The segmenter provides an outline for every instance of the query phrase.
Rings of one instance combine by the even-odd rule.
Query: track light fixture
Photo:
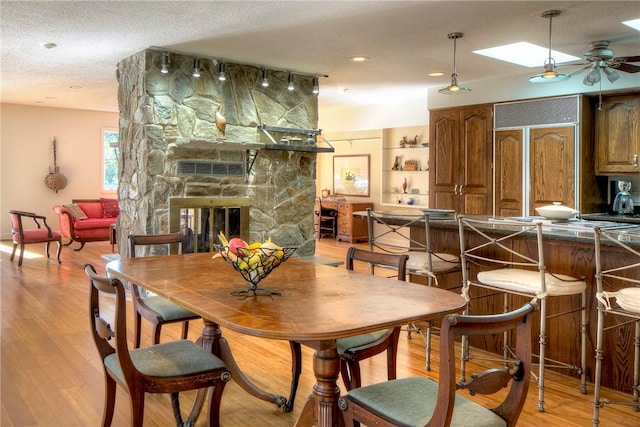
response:
[[[266,69],[264,67],[262,70],[262,81],[261,83],[262,87],[268,87],[269,85],[268,77],[268,73]]]
[[[226,80],[225,67],[224,63],[222,62],[220,62],[218,66],[218,80],[223,81],[225,81]]]
[[[314,75],[312,83],[313,87],[312,89],[312,93],[316,95],[319,94],[319,84],[318,77]]]
[[[531,77],[529,81],[533,83],[559,82],[567,79],[571,76],[559,73],[555,70],[556,64],[552,56],[552,45],[551,41],[552,27],[552,21],[553,17],[559,16],[561,12],[558,10],[548,10],[543,13],[541,17],[549,19],[549,42],[548,49],[549,57],[545,60],[543,73]]]
[[[447,87],[439,90],[439,93],[444,94],[460,94],[472,91],[470,88],[463,86],[459,84],[458,79],[456,67],[456,40],[462,37],[463,33],[458,32],[448,33],[448,38],[454,40],[454,50],[453,73],[451,76],[451,84]]]
[[[200,77],[200,61],[198,57],[194,58],[193,68],[193,72],[192,75],[193,77],[198,78]]]
[[[294,78],[292,73],[289,73],[288,78],[288,84],[287,88],[290,92],[291,91],[295,90],[294,82]]]
[[[161,62],[161,67],[160,72],[163,74],[167,74],[169,71],[169,54],[165,52],[166,53],[162,53]]]

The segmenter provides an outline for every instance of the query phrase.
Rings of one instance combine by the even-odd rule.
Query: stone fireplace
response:
[[[160,72],[162,51],[146,50],[118,62],[120,124],[119,185],[120,215],[118,219],[118,242],[126,242],[128,234],[164,233],[170,231],[169,200],[193,198],[247,198],[250,202],[247,240],[254,241],[269,235],[277,244],[298,246],[298,255],[312,255],[315,249],[313,218],[317,153],[313,150],[274,149],[260,128],[264,124],[285,129],[317,129],[317,98],[312,92],[312,77],[296,75],[296,91],[286,89],[288,72],[270,71],[270,87],[261,87],[260,68],[246,65],[225,63],[227,79],[223,83],[216,78],[217,62],[200,58],[201,70],[199,79],[192,77],[194,56],[170,53],[170,71],[166,75]],[[119,245],[121,256],[128,256],[128,245]],[[202,169],[215,172],[198,173]]]

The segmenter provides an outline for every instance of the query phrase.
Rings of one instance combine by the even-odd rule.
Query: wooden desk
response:
[[[313,396],[306,403],[297,425],[306,426],[315,420],[323,427],[339,425],[337,403],[340,391],[336,381],[339,375],[339,361],[336,345],[336,339],[427,319],[463,310],[465,302],[460,295],[447,291],[322,265],[291,258],[260,283],[283,295],[242,297],[232,296],[231,291],[248,288],[246,282],[222,258],[212,259],[209,253],[184,255],[134,258],[109,262],[106,269],[114,277],[135,283],[193,311],[206,319],[203,334],[203,341],[211,344],[212,351],[223,359],[242,388],[256,396],[256,389],[240,372],[220,331],[220,325],[251,336],[300,342],[315,349],[313,367],[317,382],[313,390]]]

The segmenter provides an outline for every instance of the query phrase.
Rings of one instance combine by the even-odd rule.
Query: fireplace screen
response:
[[[249,198],[171,198],[169,204],[169,224],[170,232],[179,231],[188,236],[186,252],[190,253],[197,252],[214,252],[214,244],[219,243],[218,236],[222,231],[228,239],[233,237],[248,238],[249,224],[249,214],[250,202]]]

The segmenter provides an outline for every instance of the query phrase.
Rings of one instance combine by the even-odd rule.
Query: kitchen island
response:
[[[582,221],[549,222],[543,227],[545,262],[549,272],[584,278],[587,284],[587,379],[593,380],[597,314],[595,271],[595,258],[593,224],[611,225],[610,221]],[[603,371],[602,385],[630,393],[632,387],[633,345],[634,330],[632,324],[619,327],[606,335]],[[580,328],[580,313],[569,315],[547,320],[547,356],[557,360],[564,360],[579,366],[580,350],[579,342]],[[432,248],[434,252],[460,253],[460,241],[457,219],[452,215],[429,222],[432,235]],[[409,223],[410,240],[425,243],[425,228],[421,221],[416,222],[416,215],[423,215],[419,210],[409,211],[384,211],[385,220],[399,226]],[[610,243],[603,250],[603,267],[608,268],[639,261]],[[477,314],[502,312],[501,294],[473,300],[472,313]],[[564,312],[580,305],[580,296],[560,298],[553,298],[548,301],[549,312]],[[461,274],[457,273],[440,279],[440,286],[449,289],[461,288]],[[501,354],[501,340],[471,342],[476,346]],[[494,217],[495,226],[486,230],[489,234],[501,235],[500,224],[505,218]],[[516,241],[515,245],[535,246],[534,236],[524,236]],[[512,296],[511,303],[514,307],[525,302],[524,297]],[[640,231],[640,224],[616,224],[628,226],[630,231]],[[474,287],[472,297],[480,296],[486,290]],[[640,240],[629,239],[629,246],[640,248]],[[534,325],[533,339],[537,340],[538,321]],[[363,211],[353,215],[366,219],[367,213]],[[412,277],[412,281],[420,282],[424,278]],[[616,283],[610,283],[610,290],[616,290]],[[565,368],[558,372],[569,373]],[[619,319],[608,319],[608,321],[619,321]]]

